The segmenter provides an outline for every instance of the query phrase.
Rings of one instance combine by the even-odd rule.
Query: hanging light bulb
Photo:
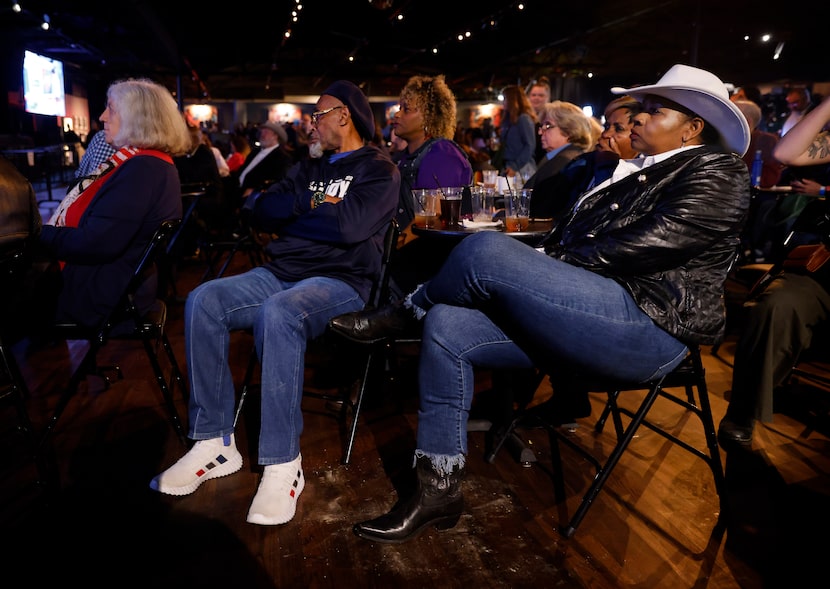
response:
[[[12,8],[13,12],[18,13],[19,13],[23,10],[18,2],[13,2],[12,4]]]
[[[50,26],[50,17],[44,13],[43,18],[43,22],[41,23],[41,27],[44,31],[49,30]]]

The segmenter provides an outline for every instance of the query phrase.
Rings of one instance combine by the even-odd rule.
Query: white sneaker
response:
[[[301,463],[301,454],[296,459],[288,463],[266,466],[256,495],[252,503],[247,516],[247,523],[263,525],[276,525],[286,523],[294,517],[298,498],[304,487],[305,483]]]
[[[243,462],[241,454],[237,450],[233,434],[228,436],[206,440],[196,442],[190,451],[169,468],[154,478],[150,483],[150,488],[165,494],[180,496],[193,493],[205,480],[226,476],[239,471]]]

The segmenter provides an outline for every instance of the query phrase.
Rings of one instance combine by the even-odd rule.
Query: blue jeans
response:
[[[568,365],[605,376],[636,382],[663,375],[678,365],[688,352],[686,346],[655,324],[637,305],[628,292],[614,280],[548,256],[502,233],[482,232],[465,238],[451,253],[440,271],[408,298],[413,306],[428,311],[425,317],[419,371],[420,402],[416,456],[428,456],[440,471],[463,463],[467,450],[467,422],[474,391],[474,367],[529,368],[536,366]]]
[[[190,387],[189,418],[189,436],[198,441],[232,434],[236,399],[233,380],[228,361],[230,331],[252,328],[255,346],[261,368],[261,419],[258,458],[261,465],[281,464],[295,459],[299,453],[299,440],[303,427],[301,407],[307,341],[323,335],[330,317],[362,309],[365,303],[353,287],[335,278],[315,277],[296,282],[281,281],[266,269],[260,267],[242,274],[213,280],[199,286],[188,295],[185,308],[185,340]]]

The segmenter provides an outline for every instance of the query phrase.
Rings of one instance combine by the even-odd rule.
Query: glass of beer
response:
[[[415,215],[414,220],[414,224],[420,227],[431,229],[439,228],[439,192],[433,189],[413,189],[412,191]]]
[[[451,229],[455,229],[460,227],[460,212],[464,187],[446,187],[439,190],[442,194],[440,202],[441,216],[444,228]]]
[[[519,232],[524,231],[528,228],[529,222],[529,206],[532,189],[513,189],[504,191],[505,219],[505,232]]]

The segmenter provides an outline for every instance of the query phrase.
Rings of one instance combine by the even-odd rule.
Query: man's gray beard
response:
[[[309,156],[315,159],[322,158],[324,151],[319,141],[315,141],[309,144]]]

